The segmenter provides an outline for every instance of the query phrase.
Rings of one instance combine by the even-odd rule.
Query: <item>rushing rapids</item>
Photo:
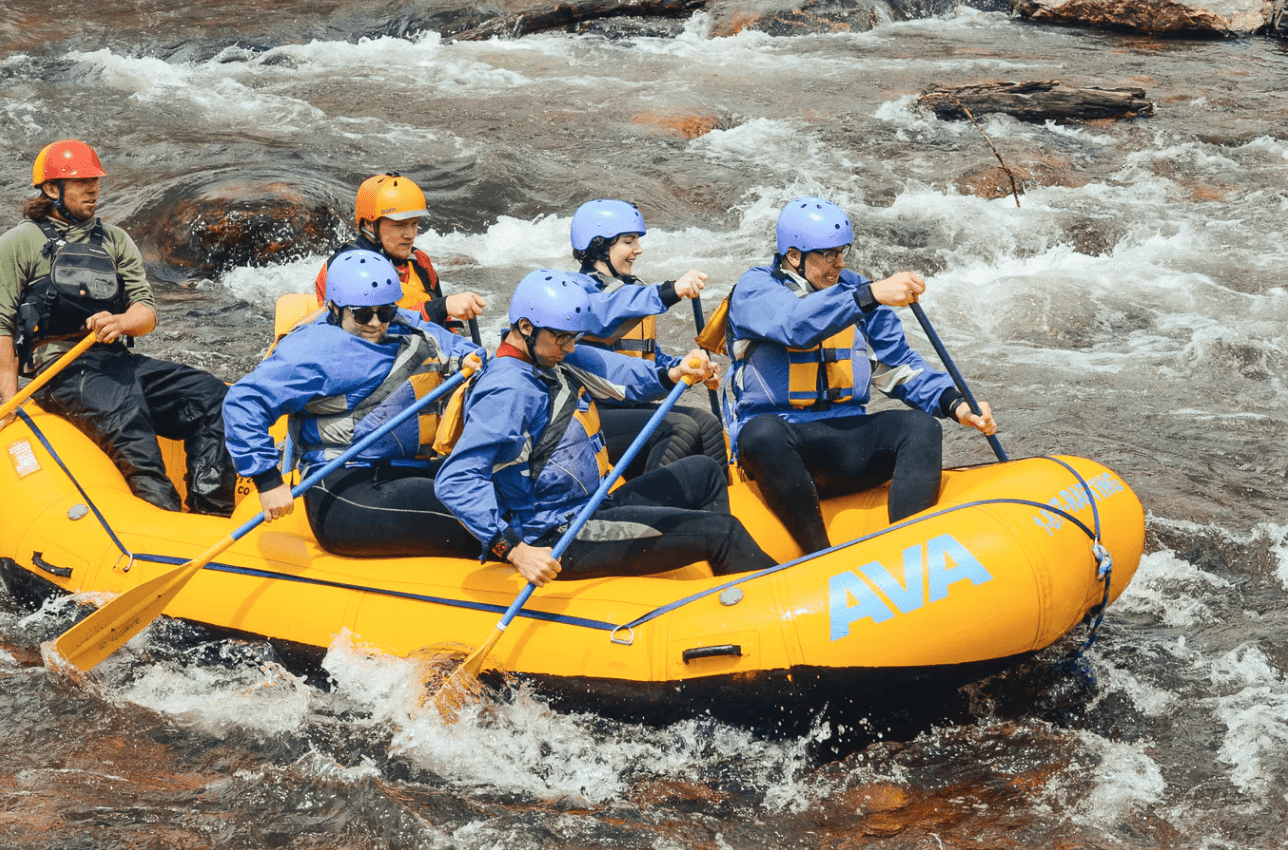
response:
[[[665,26],[453,42],[400,7],[242,3],[188,7],[18,3],[0,29],[0,227],[16,224],[35,150],[64,135],[92,140],[108,169],[100,211],[140,240],[162,301],[162,326],[139,349],[193,363],[234,381],[263,356],[277,294],[307,291],[328,247],[343,235],[357,181],[386,168],[410,174],[429,192],[432,217],[418,244],[434,256],[446,284],[493,298],[482,324],[494,339],[510,288],[531,267],[571,266],[567,238],[572,209],[592,196],[635,198],[650,224],[639,272],[656,280],[696,266],[710,273],[715,295],[768,255],[776,209],[800,193],[828,194],[856,217],[855,266],[871,276],[912,267],[929,278],[925,308],[977,394],[994,404],[1010,455],[1076,454],[1101,460],[1137,492],[1147,512],[1146,552],[1133,583],[1110,611],[1081,673],[1056,664],[1073,643],[886,724],[818,722],[806,732],[775,736],[702,717],[656,726],[553,711],[528,687],[501,692],[448,727],[414,712],[425,660],[385,657],[341,634],[316,668],[290,667],[267,643],[231,640],[164,619],[82,681],[44,667],[39,646],[72,624],[77,599],[30,610],[10,591],[0,612],[0,706],[5,711],[0,836],[9,847],[904,847],[1274,847],[1284,835],[1288,565],[1285,292],[1282,226],[1288,207],[1284,50],[1275,40],[1189,41],[1036,26],[967,8],[934,17],[788,35],[718,30],[709,12]],[[1034,124],[981,114],[978,123],[939,120],[908,108],[926,88],[1002,79],[1144,90],[1155,114],[1125,122]],[[945,461],[961,466],[992,460],[979,436],[950,429]],[[664,345],[675,350],[693,334],[691,316],[676,310],[659,322]],[[998,162],[988,142],[1023,183],[1018,207],[1008,188],[990,200]]]

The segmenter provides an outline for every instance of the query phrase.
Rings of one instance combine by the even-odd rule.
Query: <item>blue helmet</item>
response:
[[[548,269],[539,269],[526,275],[517,286],[512,296],[509,309],[509,322],[515,326],[521,318],[527,318],[535,327],[564,332],[582,332],[588,329],[590,314],[590,303],[588,294],[581,284],[569,273]]]
[[[571,227],[571,244],[575,251],[587,251],[595,237],[603,237],[607,242],[624,233],[646,234],[645,222],[636,205],[620,200],[598,199],[583,203],[574,214]]]
[[[361,249],[343,252],[332,260],[327,270],[326,289],[326,298],[341,307],[380,306],[397,302],[403,295],[398,273],[392,262],[380,253]]]
[[[850,220],[843,210],[833,202],[815,197],[801,197],[790,202],[781,211],[777,225],[777,253],[784,256],[789,248],[796,248],[803,253],[836,248],[853,243],[853,230]]]

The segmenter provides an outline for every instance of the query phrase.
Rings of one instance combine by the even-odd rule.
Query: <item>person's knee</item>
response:
[[[943,429],[939,420],[929,414],[919,411],[907,411],[908,415],[901,427],[901,432],[904,437],[904,447],[916,449],[920,448],[937,447],[941,446]]]
[[[773,414],[763,414],[753,418],[742,427],[738,436],[738,452],[740,459],[744,464],[757,465],[779,456],[785,447],[794,446],[792,429],[782,418]]]

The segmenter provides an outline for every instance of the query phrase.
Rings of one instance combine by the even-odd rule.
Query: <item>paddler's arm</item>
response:
[[[834,286],[799,297],[784,285],[773,278],[770,268],[752,268],[743,274],[733,290],[728,317],[733,326],[735,340],[763,340],[794,348],[808,348],[854,324],[878,306],[878,302],[864,298],[871,295],[866,279],[848,270],[842,270],[840,281]]]
[[[269,428],[282,414],[298,412],[309,401],[325,391],[325,375],[318,369],[294,361],[280,346],[251,372],[230,387],[223,404],[226,446],[238,473],[254,481],[266,522],[293,513],[294,499],[279,467],[280,457]]]
[[[0,403],[6,402],[18,393],[18,384],[19,364],[12,336],[0,336]],[[12,413],[0,420],[0,431],[12,422],[17,415]]]
[[[514,566],[525,579],[540,587],[554,579],[560,570],[560,564],[550,556],[551,548],[532,546],[523,541],[521,534],[507,522],[501,512],[493,471],[518,459],[526,445],[525,428],[536,411],[528,409],[546,401],[510,387],[481,382],[475,389],[467,405],[461,437],[435,477],[435,494],[471,534],[495,557]],[[526,489],[521,497],[535,505],[536,495],[527,476],[517,476],[517,485]]]

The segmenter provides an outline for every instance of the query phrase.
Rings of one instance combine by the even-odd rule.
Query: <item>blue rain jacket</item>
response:
[[[441,356],[450,363],[444,379],[459,369],[459,361],[477,350],[472,342],[422,318],[418,313],[400,308],[398,316],[407,324],[392,322],[384,339],[375,344],[328,322],[326,313],[293,329],[255,369],[230,387],[223,406],[227,447],[239,474],[253,478],[279,466],[279,454],[268,428],[283,414],[300,416],[302,443],[317,443],[322,441],[310,417],[301,413],[310,402],[331,398],[340,409],[352,409],[379,387],[389,373],[400,349],[399,338],[417,328],[427,333],[438,346]],[[424,465],[426,461],[412,458],[420,444],[418,417],[412,417],[356,457],[349,465],[368,465],[379,460],[408,465]],[[355,441],[415,401],[416,397],[409,382],[405,382],[358,423],[353,435]],[[305,466],[322,461],[321,452],[311,452],[300,459]]]
[[[515,356],[495,356],[475,381],[465,407],[465,422],[461,437],[435,478],[436,495],[486,548],[507,529],[512,529],[529,545],[553,529],[566,524],[586,505],[600,483],[596,454],[598,446],[576,419],[570,420],[563,434],[550,436],[558,445],[534,477],[529,463],[534,448],[541,445],[562,387],[581,383],[593,397],[641,402],[663,398],[674,385],[664,376],[666,370],[645,360],[580,345],[555,370],[543,370]],[[588,404],[583,392],[580,406]]]
[[[735,445],[739,429],[758,414],[773,413],[792,423],[863,415],[870,398],[870,384],[910,406],[939,417],[938,402],[944,392],[955,388],[950,376],[934,369],[908,345],[900,320],[892,308],[882,305],[865,314],[855,300],[855,290],[871,281],[845,268],[836,286],[799,295],[780,278],[784,274],[769,267],[754,267],[743,274],[731,294],[728,316],[732,363],[725,388],[733,396],[730,436]],[[788,400],[790,363],[787,348],[811,348],[851,325],[855,327],[851,358],[855,384],[852,398],[815,409],[793,409]]]

